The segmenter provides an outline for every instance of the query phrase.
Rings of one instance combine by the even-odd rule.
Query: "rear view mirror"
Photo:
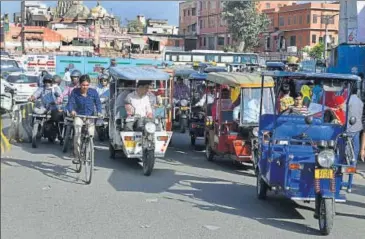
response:
[[[352,116],[351,118],[350,116],[349,123],[351,126],[355,125],[357,120],[356,117]]]
[[[305,123],[309,125],[312,124],[313,121],[313,117],[311,116],[306,116],[305,119]]]

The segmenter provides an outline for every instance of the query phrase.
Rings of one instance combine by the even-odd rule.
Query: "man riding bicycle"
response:
[[[74,139],[74,158],[72,162],[76,164],[80,163],[79,159],[80,153],[81,135],[82,127],[84,123],[80,117],[77,117],[77,115],[92,116],[97,113],[99,117],[102,117],[102,110],[100,98],[96,90],[92,88],[89,88],[90,82],[90,77],[87,75],[82,75],[79,80],[79,87],[74,89],[71,94],[67,107],[68,113],[69,111],[74,118],[75,116],[74,123],[75,132]],[[89,126],[88,131],[91,136],[94,136],[94,132],[95,130],[94,126],[94,122],[90,122]],[[94,111],[96,107],[96,112]]]

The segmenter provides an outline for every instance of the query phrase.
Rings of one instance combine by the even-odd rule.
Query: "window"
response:
[[[291,36],[290,39],[290,46],[296,46],[296,36]]]
[[[314,14],[313,17],[313,23],[317,23],[318,19],[317,20],[318,16],[319,15]]]
[[[284,17],[279,17],[279,26],[284,26]]]
[[[186,15],[186,10],[183,10],[183,14],[185,18]]]
[[[310,14],[308,14],[307,17],[307,24],[310,24]]]
[[[196,23],[191,25],[191,30],[192,32],[196,32]]]
[[[188,16],[190,16],[190,10],[188,10]]]
[[[297,16],[293,16],[293,24],[296,25],[297,23]]]
[[[223,37],[218,37],[217,42],[219,43],[216,43],[220,46],[224,45],[225,43],[225,38]]]
[[[227,43],[228,45],[231,44],[230,39],[230,37],[227,37]]]
[[[334,24],[334,17],[333,17],[329,15],[324,15],[326,16],[321,16],[321,24]]]
[[[302,24],[303,23],[302,19],[303,21],[302,16],[301,14],[299,17],[299,24]]]
[[[204,39],[203,42],[204,40],[203,46],[206,46],[206,37],[202,38]]]
[[[271,6],[270,3],[266,3],[266,9],[270,9]]]
[[[323,37],[319,37],[319,43],[322,43],[323,41]]]
[[[192,8],[192,14],[190,15],[195,16],[196,16],[196,8]]]
[[[203,46],[203,38],[199,38],[199,45],[202,46]]]
[[[314,33],[312,36],[312,43],[316,44],[317,41],[316,36]]]
[[[288,16],[288,25],[291,25],[291,18],[292,17]]]
[[[298,46],[301,47],[302,45],[302,37],[300,34],[298,37]]]
[[[180,41],[179,40],[175,40],[175,47],[179,47],[180,45]]]

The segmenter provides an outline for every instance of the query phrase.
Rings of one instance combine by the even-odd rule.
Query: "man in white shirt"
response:
[[[128,117],[139,115],[142,118],[152,118],[153,114],[149,96],[147,94],[149,90],[150,86],[150,82],[148,81],[140,81],[137,83],[137,87],[136,91],[132,92],[133,93],[128,94],[125,100],[125,106]],[[133,130],[134,123],[135,124],[140,125],[137,118],[137,121],[133,122],[127,122],[126,125],[126,130],[129,131]]]
[[[71,81],[71,74],[69,70],[69,68],[65,68],[65,73],[63,79],[66,83],[70,83]]]
[[[213,104],[214,100],[214,89],[213,87],[209,87],[208,90],[208,92],[203,95],[199,102],[194,105],[197,107],[203,107],[206,103],[209,104]]]

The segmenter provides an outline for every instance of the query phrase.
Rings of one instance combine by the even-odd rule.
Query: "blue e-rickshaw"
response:
[[[263,103],[261,99],[259,131],[259,160],[257,169],[257,195],[259,199],[265,199],[269,190],[281,193],[290,199],[308,202],[315,201],[315,216],[319,221],[320,234],[327,235],[332,231],[335,212],[335,202],[346,202],[346,196],[340,192],[345,187],[351,187],[351,182],[344,182],[344,175],[353,175],[356,171],[356,160],[351,137],[347,130],[360,119],[348,115],[349,92],[357,83],[359,77],[352,75],[346,75],[322,73],[296,73],[276,71],[272,72],[263,72],[262,79],[270,75],[275,81],[275,95],[279,97],[282,84],[294,84],[300,80],[304,85],[306,81],[311,82],[321,90],[321,96],[313,99],[306,111],[299,103],[285,109],[276,107],[274,113],[262,113]],[[274,96],[273,104],[277,105],[282,101]],[[335,106],[334,102],[341,98],[342,102]]]

